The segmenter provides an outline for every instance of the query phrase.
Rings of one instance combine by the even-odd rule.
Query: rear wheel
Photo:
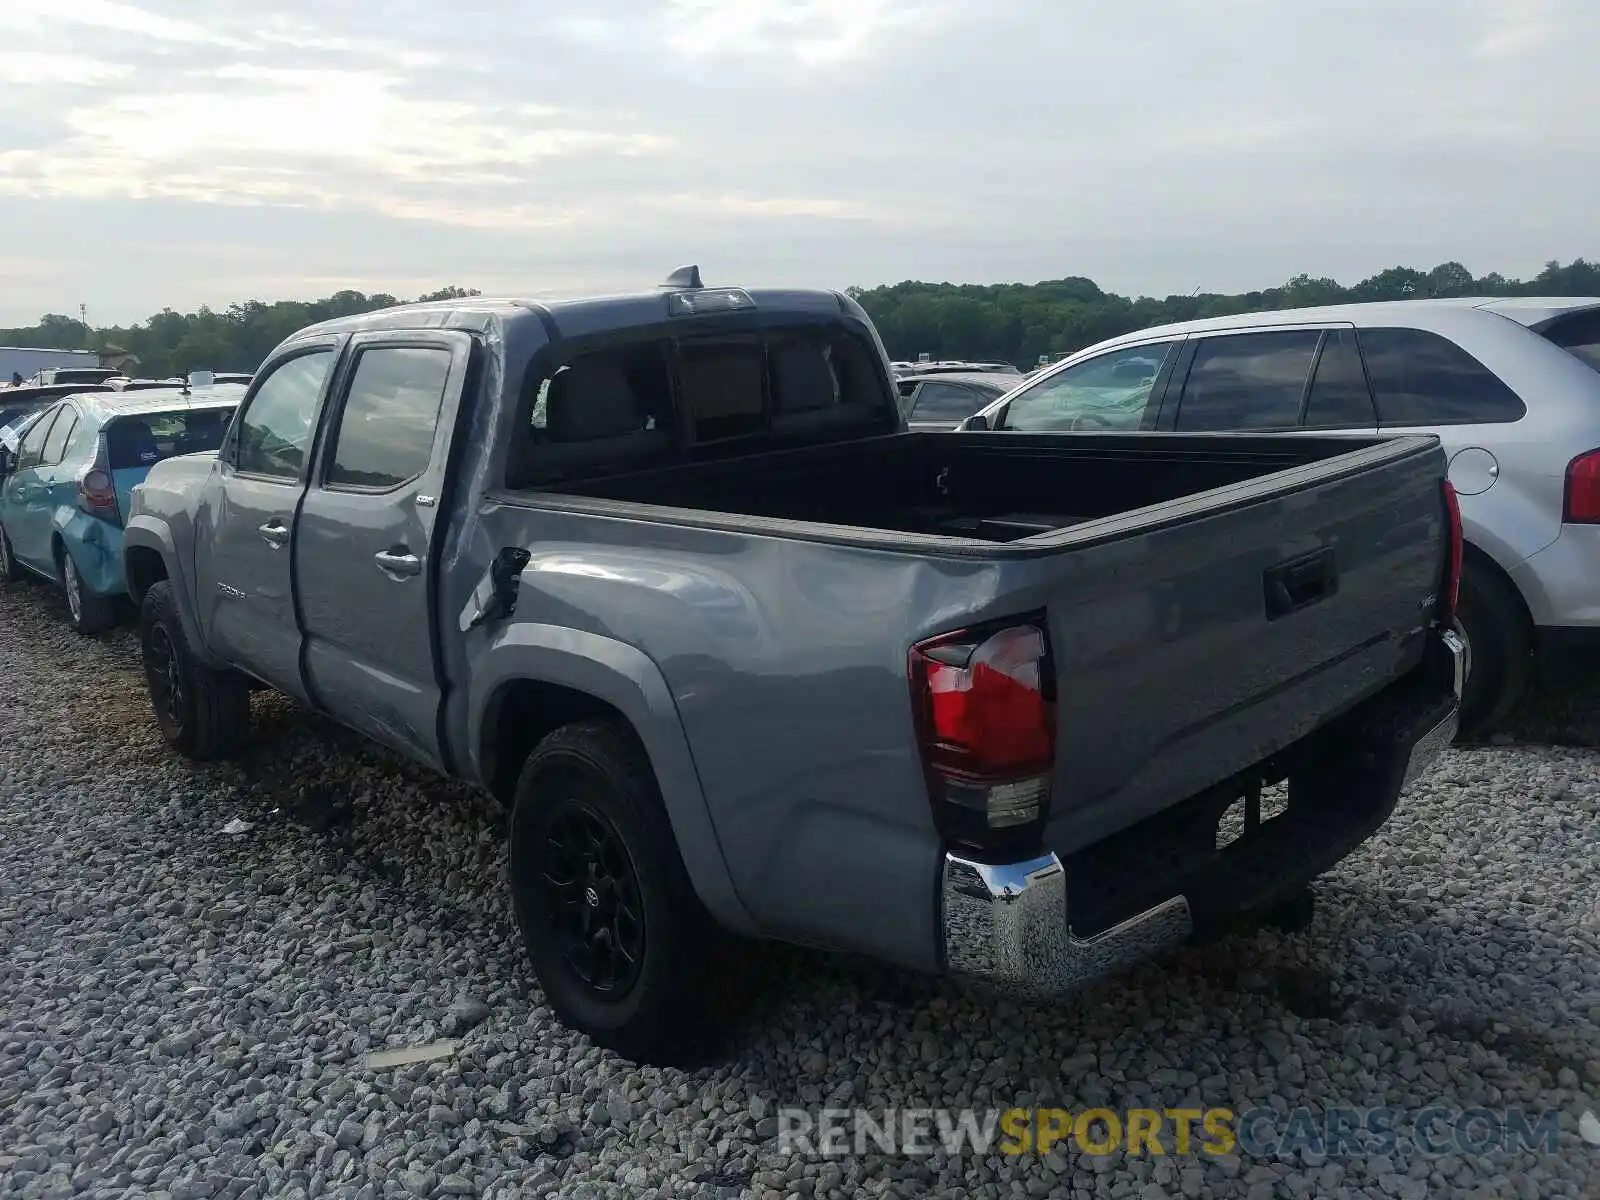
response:
[[[0,582],[9,584],[19,581],[23,575],[22,569],[15,559],[9,539],[3,527],[0,525]]]
[[[249,728],[249,688],[243,677],[232,671],[210,669],[196,660],[187,642],[170,581],[161,581],[151,586],[144,596],[140,617],[141,654],[156,720],[167,743],[186,756],[201,761],[225,758],[247,737]]]
[[[1528,617],[1513,587],[1496,571],[1468,558],[1463,570],[1457,618],[1470,651],[1470,665],[1463,689],[1460,722],[1462,738],[1471,739],[1487,735],[1510,713],[1526,686],[1532,667],[1532,633]]]
[[[66,594],[70,622],[74,630],[83,635],[98,634],[114,623],[116,612],[113,600],[93,593],[82,578],[70,551],[62,547],[60,554],[61,583]]]
[[[681,1064],[699,1057],[710,1045],[708,970],[718,933],[694,891],[678,851],[649,762],[631,730],[608,721],[586,721],[564,727],[546,737],[533,751],[519,776],[511,821],[510,878],[517,920],[536,973],[558,1018],[601,1044],[637,1061]]]

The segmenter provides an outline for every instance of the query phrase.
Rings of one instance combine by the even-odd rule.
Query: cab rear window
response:
[[[183,411],[148,413],[116,418],[105,426],[104,433],[111,470],[121,470],[148,467],[173,456],[218,450],[233,415],[233,409],[204,409]]]

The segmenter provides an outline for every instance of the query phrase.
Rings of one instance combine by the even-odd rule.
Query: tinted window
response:
[[[342,414],[327,484],[387,489],[398,486],[420,475],[430,461],[438,418],[451,363],[451,352],[444,348],[388,347],[365,350],[359,356]]]
[[[57,413],[53,412],[45,415],[37,422],[24,438],[19,448],[19,470],[39,465],[41,453]]]
[[[1168,342],[1118,349],[1077,364],[1045,378],[1019,393],[1006,407],[1001,428],[1013,430],[1137,430],[1143,423],[1152,393],[1165,359],[1176,344]]]
[[[107,424],[105,434],[109,464],[114,471],[151,466],[167,458],[190,453],[213,452],[219,448],[227,431],[233,409],[200,409],[184,411],[144,413],[119,418]]]
[[[911,418],[920,421],[942,421],[959,422],[983,406],[993,395],[985,395],[963,386],[932,382],[924,383],[917,396]]]
[[[1217,430],[1294,427],[1298,422],[1305,386],[1321,331],[1310,329],[1207,338],[1200,343],[1187,377],[1179,407],[1176,428],[1180,430]]]
[[[1305,416],[1305,425],[1309,427],[1373,427],[1377,422],[1353,331],[1335,329],[1327,332],[1316,368]]]
[[[1590,310],[1559,319],[1544,330],[1544,336],[1557,345],[1562,347],[1596,370],[1600,372],[1600,310]]]
[[[264,381],[240,419],[235,467],[240,471],[289,479],[299,478],[312,440],[317,404],[334,353],[324,349],[291,359],[276,367]]]
[[[1422,330],[1395,328],[1361,329],[1358,335],[1382,426],[1423,426],[1441,424],[1504,422],[1518,420],[1527,411],[1515,393],[1466,351],[1442,336]]]
[[[41,460],[42,466],[53,466],[59,464],[62,460],[68,440],[78,423],[78,416],[75,411],[69,408],[63,408],[51,429],[44,445]]]

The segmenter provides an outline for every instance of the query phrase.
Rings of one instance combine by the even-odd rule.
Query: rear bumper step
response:
[[[1021,996],[1043,998],[1062,995],[1190,939],[1214,935],[1292,895],[1347,856],[1388,819],[1403,792],[1427,772],[1456,734],[1458,702],[1465,669],[1465,645],[1448,630],[1432,637],[1423,663],[1415,672],[1307,739],[1290,770],[1289,809],[1220,850],[1215,847],[1216,823],[1238,793],[1239,781],[1194,798],[1064,860],[1052,852],[1017,862],[991,863],[947,853],[942,867],[940,905],[945,968]]]

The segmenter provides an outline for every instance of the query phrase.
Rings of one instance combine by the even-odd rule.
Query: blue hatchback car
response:
[[[72,625],[82,633],[95,633],[114,622],[125,593],[122,528],[132,489],[155,463],[176,455],[216,451],[246,388],[238,385],[218,385],[206,388],[70,394],[38,416],[11,449],[0,448],[0,581],[13,582],[27,572],[60,584],[66,592]]]

